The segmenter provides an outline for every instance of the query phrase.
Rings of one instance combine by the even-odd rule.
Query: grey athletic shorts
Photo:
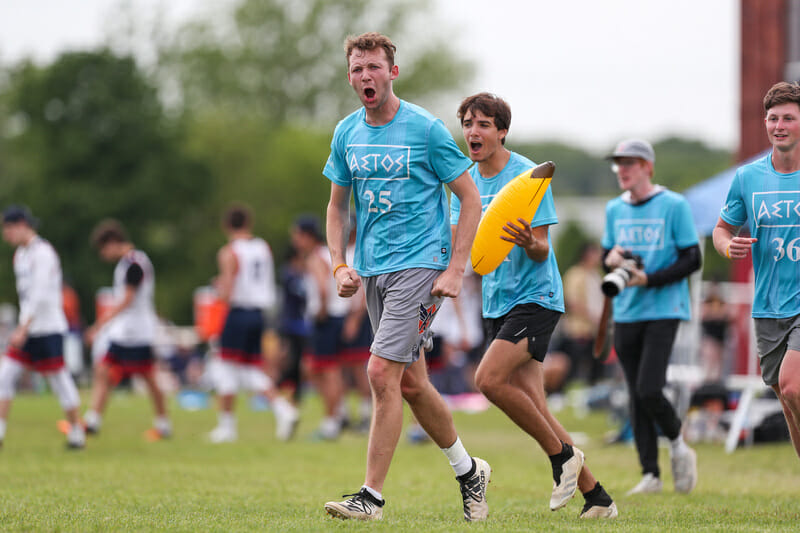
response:
[[[422,336],[430,326],[443,298],[431,295],[431,290],[434,281],[443,271],[421,268],[414,268],[405,270],[363,278],[368,312],[374,335],[374,339],[370,349],[371,353],[385,359],[408,364],[415,362],[419,357],[419,350]]]
[[[763,382],[770,386],[778,383],[780,368],[787,349],[800,351],[800,315],[787,318],[754,318],[757,345]]]

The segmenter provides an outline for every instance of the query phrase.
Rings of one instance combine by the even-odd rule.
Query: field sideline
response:
[[[591,440],[584,447],[590,467],[619,504],[620,518],[610,523],[584,522],[577,517],[583,503],[580,494],[561,512],[549,512],[548,501],[552,482],[548,461],[530,439],[525,438],[495,407],[478,414],[456,413],[456,424],[469,452],[488,460],[494,470],[488,492],[490,516],[484,524],[464,524],[458,486],[443,454],[433,445],[410,445],[402,438],[383,492],[387,502],[381,523],[342,522],[326,517],[321,504],[358,489],[363,480],[366,437],[346,434],[336,443],[311,442],[310,435],[321,415],[315,397],[308,398],[295,442],[281,443],[274,440],[272,413],[251,411],[241,397],[238,443],[214,446],[203,439],[216,422],[212,409],[189,412],[172,407],[176,436],[168,441],[149,443],[141,436],[152,420],[146,397],[119,392],[112,397],[103,432],[81,452],[68,452],[55,428],[60,412],[54,396],[19,395],[12,409],[6,440],[0,453],[0,531],[331,531],[340,530],[411,531],[797,531],[800,520],[800,463],[789,444],[755,446],[727,456],[720,446],[698,446],[700,481],[691,496],[673,493],[666,448],[660,456],[666,490],[661,496],[625,497],[624,493],[640,479],[634,450],[626,446],[602,445],[602,436],[609,428],[602,412],[577,420],[568,409],[559,414],[567,429],[587,433]]]

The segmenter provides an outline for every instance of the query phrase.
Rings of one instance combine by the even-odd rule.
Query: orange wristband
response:
[[[726,248],[725,254],[727,258],[731,259],[730,250],[730,243],[729,243]]]
[[[333,269],[333,275],[335,278],[336,273],[340,268],[347,267],[347,264],[343,263],[338,265]]]

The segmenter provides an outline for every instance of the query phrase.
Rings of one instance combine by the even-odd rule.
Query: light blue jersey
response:
[[[551,248],[547,259],[541,263],[531,260],[520,246],[515,246],[496,270],[482,277],[482,298],[483,317],[488,318],[498,318],[504,316],[514,307],[521,304],[534,303],[551,310],[564,312],[563,287],[552,245],[547,237]],[[506,184],[523,172],[535,166],[534,162],[512,151],[509,161],[500,173],[491,178],[484,178],[480,173],[477,165],[473,166],[470,173],[477,186],[481,198],[482,208],[484,212],[492,200]],[[549,187],[531,223],[532,227],[556,224],[558,221],[551,191]],[[454,195],[451,199],[450,220],[453,225],[457,223],[460,210],[460,203]]]
[[[353,268],[362,276],[371,276],[413,268],[446,269],[451,255],[451,237],[447,216],[448,204],[444,185],[454,180],[468,169],[472,163],[460,150],[442,122],[420,107],[401,100],[400,107],[392,121],[382,126],[372,126],[366,123],[364,107],[340,121],[335,130],[329,156],[323,174],[335,184],[353,189],[358,227]]]
[[[641,204],[631,204],[628,192],[610,201],[606,208],[606,224],[601,246],[609,250],[616,244],[642,257],[645,273],[652,273],[675,263],[678,257],[678,250],[688,248],[698,244],[698,238],[688,202],[679,194],[659,187],[655,195]],[[669,319],[690,320],[690,306],[688,279],[684,279],[658,287],[626,287],[613,301],[614,320],[623,323]]]
[[[747,223],[751,236],[759,240],[752,245],[752,255],[755,283],[752,316],[756,318],[787,318],[800,315],[800,172],[781,174],[774,169],[771,154],[737,170],[720,215],[722,220],[737,227]]]

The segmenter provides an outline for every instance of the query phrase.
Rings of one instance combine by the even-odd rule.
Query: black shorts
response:
[[[550,310],[533,303],[516,305],[504,316],[492,319],[484,319],[484,327],[488,343],[496,339],[506,340],[515,344],[526,338],[528,339],[528,351],[534,359],[543,363],[552,334],[562,314],[561,312]]]

